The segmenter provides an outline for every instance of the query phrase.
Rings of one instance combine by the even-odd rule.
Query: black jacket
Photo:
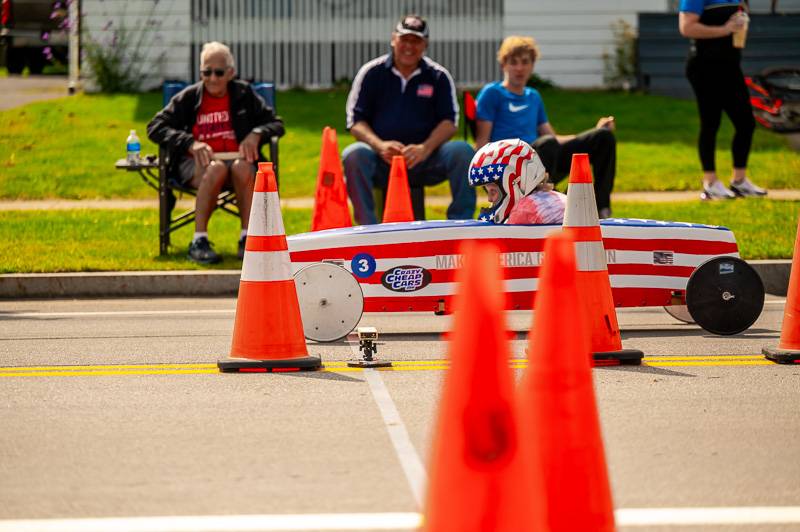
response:
[[[187,153],[194,141],[192,130],[202,101],[203,89],[202,81],[187,87],[172,98],[169,104],[155,115],[147,127],[148,137],[154,142],[167,149],[169,158],[169,172],[173,171],[179,163],[183,155]],[[285,131],[282,119],[274,114],[274,110],[260,98],[249,83],[239,80],[232,80],[228,85],[228,92],[230,96],[230,112],[233,130],[239,144],[250,133],[254,131],[261,134],[260,147],[269,142],[271,137],[283,135]]]

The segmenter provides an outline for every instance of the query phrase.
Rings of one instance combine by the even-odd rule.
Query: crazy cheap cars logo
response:
[[[395,292],[411,292],[419,290],[428,285],[431,281],[431,273],[424,268],[416,266],[406,265],[391,268],[384,273],[380,281],[384,287]]]

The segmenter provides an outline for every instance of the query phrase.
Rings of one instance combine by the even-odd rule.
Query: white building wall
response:
[[[80,0],[80,9],[82,17],[82,47],[90,40],[109,48],[115,45],[115,37],[122,27],[131,34],[129,52],[138,46],[141,59],[143,77],[142,90],[159,87],[164,79],[189,79],[191,44],[191,23],[190,0]],[[84,55],[81,68],[87,90],[94,89],[87,79],[88,67]]]
[[[351,77],[367,56],[377,55],[388,49],[388,33],[398,12],[417,11],[428,15],[432,30],[431,56],[451,70],[460,85],[482,84],[487,71],[494,69],[490,78],[500,78],[500,68],[493,63],[492,39],[515,34],[534,36],[539,44],[542,55],[536,66],[536,73],[564,87],[584,88],[601,86],[603,82],[603,52],[613,53],[612,23],[622,19],[636,27],[637,12],[676,12],[678,0],[504,0],[502,20],[496,20],[490,9],[482,15],[451,16],[453,12],[474,12],[474,3],[487,0],[426,0],[364,0],[341,2],[301,0],[80,0],[84,36],[109,46],[118,27],[136,30],[147,28],[141,47],[145,65],[143,89],[155,88],[165,79],[190,80],[200,43],[213,39],[241,44],[237,58],[242,76],[276,81],[280,86],[326,87],[340,77]],[[782,0],[777,4],[780,12],[799,12],[800,0]],[[750,0],[754,12],[769,12],[770,0]],[[334,47],[336,66],[333,74],[330,49]]]
[[[612,24],[621,19],[636,27],[636,12],[667,12],[670,0],[617,0],[610,2],[595,0],[505,0],[505,12],[503,26],[504,36],[521,35],[534,37],[539,45],[541,56],[535,67],[535,72],[563,87],[574,88],[600,87],[603,83],[603,53],[613,53],[613,43]],[[498,78],[501,72],[498,66]]]

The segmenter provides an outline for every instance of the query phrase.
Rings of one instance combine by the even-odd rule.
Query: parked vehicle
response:
[[[755,76],[745,78],[750,92],[750,98],[755,118],[763,127],[778,133],[791,133],[800,132],[800,67],[781,67],[767,69]]]
[[[27,65],[31,74],[40,74],[48,61],[45,51],[45,47],[50,47],[51,53],[57,58],[65,62],[67,55],[67,36],[65,31],[58,31],[67,15],[66,3],[49,0],[2,0],[0,7],[0,41],[5,49],[7,70],[11,74],[20,74]]]

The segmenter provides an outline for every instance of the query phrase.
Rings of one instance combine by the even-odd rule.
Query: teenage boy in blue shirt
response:
[[[576,135],[558,136],[548,120],[543,101],[538,91],[525,85],[532,74],[535,62],[539,54],[537,45],[532,37],[510,36],[503,41],[496,55],[504,74],[504,80],[487,84],[480,92],[477,98],[477,116],[476,149],[480,149],[485,143],[512,138],[519,138],[530,144],[541,158],[552,182],[557,183],[569,174],[572,155],[576,153],[588,153],[593,168],[595,193],[599,216],[605,218],[611,216],[610,197],[614,182],[616,161],[616,143],[613,131],[615,126],[614,117],[600,117],[595,128]]]
[[[393,31],[391,42],[392,52],[364,64],[355,77],[346,104],[347,127],[357,141],[343,150],[343,161],[349,197],[353,205],[356,222],[363,225],[378,223],[374,210],[373,188],[386,188],[392,157],[399,155],[405,157],[410,185],[434,185],[449,180],[453,200],[447,210],[447,219],[470,219],[474,217],[476,202],[475,190],[468,185],[466,175],[474,150],[464,141],[448,141],[455,134],[459,108],[454,83],[450,74],[444,67],[424,56],[428,41],[428,26],[426,20],[417,15],[407,15],[400,20]]]

